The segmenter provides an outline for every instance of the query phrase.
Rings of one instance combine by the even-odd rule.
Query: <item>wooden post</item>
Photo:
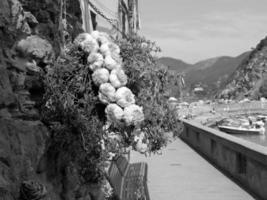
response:
[[[128,8],[125,2],[123,1],[125,0],[119,0],[119,13],[118,11],[119,15],[120,25],[120,30],[122,31],[123,35],[125,35],[127,31],[127,24]]]
[[[123,34],[126,34],[126,15],[124,11],[122,14],[122,30]]]
[[[118,23],[119,21],[118,27],[121,31],[122,29],[122,13],[123,13],[121,4],[121,0],[119,0],[118,3]]]
[[[90,11],[90,7],[87,0],[84,0],[85,10],[85,14],[84,12],[85,18],[85,30],[87,33],[91,33],[92,30],[93,32],[92,23]]]
[[[90,33],[92,31],[93,31],[91,16],[90,11],[90,7],[87,0],[79,0],[82,13],[83,28],[85,32]]]
[[[119,26],[119,29],[123,32],[121,33],[126,34],[126,30],[125,23],[126,23],[125,8],[127,9],[127,6],[126,8],[123,0],[119,0],[118,9]]]
[[[59,40],[60,50],[60,55],[64,55],[65,53],[64,54],[65,43],[64,30],[63,21],[63,17],[64,3],[67,3],[63,1],[65,0],[60,0],[60,7],[59,22],[58,26],[59,32],[60,42]]]
[[[134,18],[135,1],[133,0],[128,0],[128,26],[129,34],[131,35],[135,33],[135,29],[134,25],[135,26],[134,20],[135,16]]]
[[[185,76],[183,74],[179,74],[178,77],[178,82],[180,95],[179,98],[180,102],[183,102],[183,94],[184,80],[183,76]]]

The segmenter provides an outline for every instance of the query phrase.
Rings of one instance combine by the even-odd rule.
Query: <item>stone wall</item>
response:
[[[43,82],[43,76],[49,68],[52,66],[58,52],[58,25],[59,1],[49,0],[0,0],[0,199],[9,200],[17,199],[24,200],[38,199],[57,200],[63,199],[70,200],[89,200],[98,196],[98,192],[99,187],[95,185],[91,186],[81,184],[77,175],[75,167],[70,164],[62,168],[58,168],[60,159],[53,159],[54,155],[48,154],[48,149],[50,138],[54,135],[50,131],[48,125],[43,124],[41,120],[40,107],[45,90]],[[68,31],[69,39],[72,40],[81,30],[80,10],[78,0],[68,0],[67,5]]]
[[[22,5],[25,10],[31,13],[35,16],[38,22],[37,28],[35,30],[40,36],[45,38],[49,40],[52,44],[57,55],[59,52],[59,44],[60,38],[59,31],[59,24],[60,4],[60,0],[40,0],[36,1],[32,0],[21,0]],[[65,34],[65,40],[73,40],[78,34],[82,32],[82,27],[81,12],[79,2],[79,0],[66,0],[66,6],[67,28]]]
[[[238,138],[228,134],[206,127],[194,122],[184,121],[184,130],[181,136],[182,139],[216,166],[232,178],[241,185],[252,194],[256,196],[257,198],[267,200],[267,191],[265,187],[267,183],[267,148]]]

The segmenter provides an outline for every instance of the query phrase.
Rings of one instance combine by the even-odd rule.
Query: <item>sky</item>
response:
[[[267,36],[267,0],[139,0],[139,6],[141,18],[141,29],[139,33],[149,39],[156,42],[161,48],[163,52],[158,56],[168,56],[184,60],[185,62],[192,63],[205,59],[220,56],[237,56],[242,53],[249,50],[257,45],[261,39]]]

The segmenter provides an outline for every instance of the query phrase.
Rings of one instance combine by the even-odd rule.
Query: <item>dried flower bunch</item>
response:
[[[87,64],[92,72],[92,79],[95,85],[99,87],[98,94],[98,98],[102,103],[107,105],[105,111],[107,119],[107,124],[112,124],[116,126],[120,125],[129,126],[134,126],[138,128],[144,119],[143,107],[136,105],[135,96],[132,91],[128,88],[126,86],[128,78],[123,69],[122,60],[120,56],[120,49],[111,39],[107,34],[101,32],[95,31],[91,33],[93,34],[85,33],[80,34],[75,40],[74,44],[83,51],[88,54],[87,60]],[[149,150],[144,148],[144,144],[140,149],[136,144],[136,149],[142,152]],[[142,139],[138,139],[139,145],[145,136],[143,133]],[[136,141],[139,136],[135,135],[135,139]]]
[[[87,183],[98,182],[102,181],[106,165],[106,161],[115,155],[122,153],[131,148],[141,153],[157,153],[168,143],[166,132],[178,132],[180,126],[172,113],[168,108],[166,100],[167,94],[168,73],[159,67],[154,56],[158,50],[152,42],[138,36],[123,38],[115,40],[104,33],[95,31],[90,34],[84,32],[78,36],[73,43],[67,44],[64,54],[58,57],[56,61],[47,67],[44,79],[45,93],[42,105],[42,121],[50,127],[52,135],[48,151],[57,156],[55,160],[63,167],[71,163],[78,167],[77,171],[82,181]]]

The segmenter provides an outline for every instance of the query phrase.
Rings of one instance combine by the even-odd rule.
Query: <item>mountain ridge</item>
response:
[[[172,71],[176,71],[181,72],[187,69],[188,68],[193,66],[193,65],[183,61],[183,60],[175,58],[169,57],[162,57],[158,59],[159,62],[164,65],[168,67],[168,70]]]
[[[261,97],[267,97],[267,36],[258,43],[256,47],[246,59],[239,65],[237,69],[228,79],[221,91],[219,91],[217,96],[220,98],[239,99],[246,97],[253,99],[258,99]]]
[[[179,59],[168,57],[159,58],[159,62],[164,65],[168,67],[168,70],[173,72],[180,73],[184,73],[184,77],[186,85],[187,91],[192,92],[196,85],[201,86],[205,88],[208,96],[216,95],[218,89],[219,91],[222,86],[234,72],[243,60],[249,56],[250,52],[245,52],[235,57],[227,56],[223,56],[215,57],[196,62],[195,64],[189,64]]]

